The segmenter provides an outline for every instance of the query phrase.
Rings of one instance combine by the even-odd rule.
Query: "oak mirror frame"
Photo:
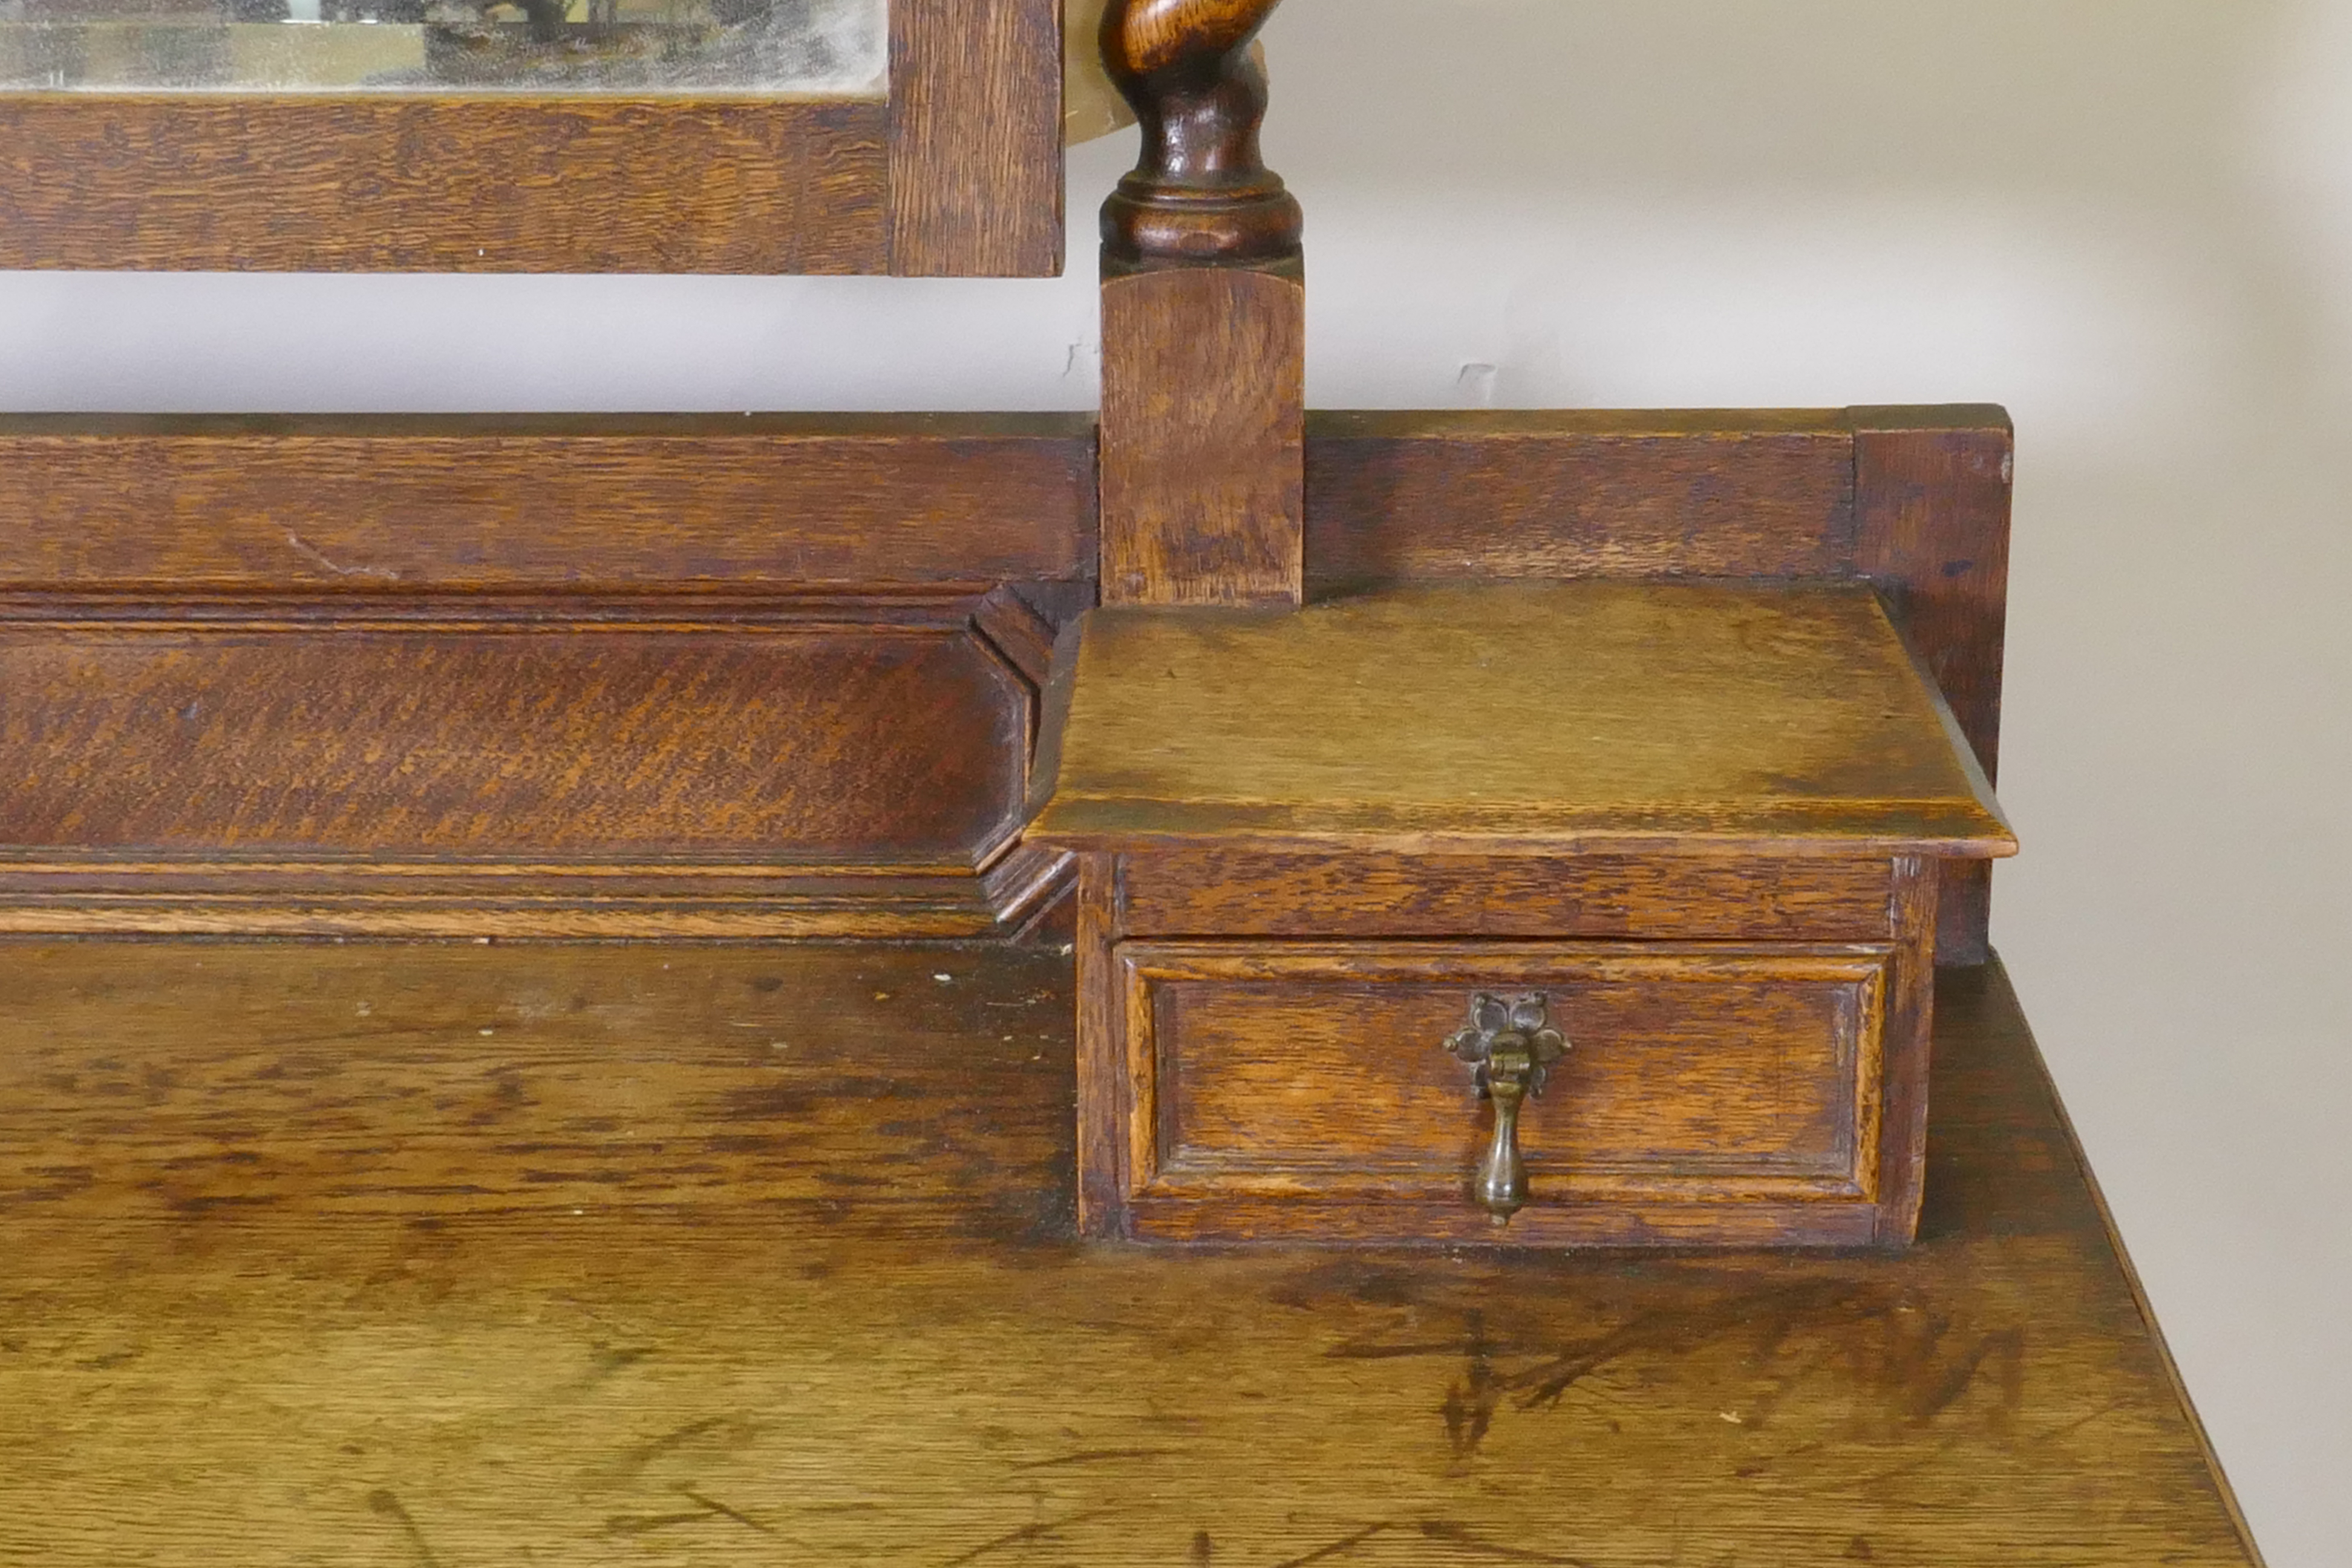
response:
[[[1062,266],[1063,61],[1060,0],[0,0],[0,268],[1053,276]]]

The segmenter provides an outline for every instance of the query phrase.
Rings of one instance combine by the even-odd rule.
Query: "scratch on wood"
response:
[[[598,1348],[594,1353],[591,1368],[564,1392],[576,1396],[593,1390],[608,1380],[656,1353],[652,1349],[644,1347],[623,1347],[611,1349]]]
[[[1423,1521],[1419,1527],[1423,1535],[1429,1540],[1444,1542],[1469,1555],[1497,1561],[1558,1565],[1561,1568],[1593,1568],[1590,1560],[1505,1545],[1478,1537],[1464,1526],[1446,1521]]]
[[[289,531],[284,534],[289,546],[304,558],[338,577],[362,577],[391,581],[398,580],[401,573],[392,568],[358,566],[349,567],[341,565],[313,547],[293,531]]]
[[[2026,1446],[2039,1447],[2053,1443],[2084,1427],[2128,1407],[2127,1402],[2117,1400],[2109,1403],[2085,1415],[2058,1425],[2031,1437]]]
[[[717,1500],[709,1498],[691,1488],[679,1487],[680,1494],[713,1513],[760,1533],[771,1535],[775,1533],[772,1528],[751,1518]]]
[[[687,1485],[677,1488],[677,1494],[698,1506],[693,1512],[650,1515],[614,1515],[604,1521],[605,1535],[635,1535],[672,1528],[725,1520],[764,1535],[774,1535],[774,1529]]]
[[[1958,1446],[1958,1437],[1946,1437],[1923,1456],[1900,1465],[1843,1482],[1832,1489],[1842,1493],[1853,1492],[1873,1493],[1885,1484],[1930,1468],[1942,1460]]]
[[[1057,1521],[1041,1521],[1023,1526],[983,1542],[942,1563],[939,1568],[958,1568],[1010,1547],[1050,1538],[1071,1526],[1118,1511],[1109,1508],[1078,1512]]]
[[[1332,1346],[1324,1353],[1337,1359],[1374,1360],[1434,1355],[1460,1356],[1466,1363],[1439,1406],[1450,1454],[1458,1461],[1474,1457],[1505,1400],[1522,1411],[1550,1408],[1606,1367],[1642,1352],[1686,1357],[1724,1340],[1745,1340],[1751,1366],[1768,1360],[1801,1333],[1876,1324],[1883,1330],[1868,1375],[1885,1388],[1895,1413],[1916,1425],[1929,1425],[1956,1404],[1990,1364],[1996,1374],[2000,1403],[1990,1417],[1999,1426],[2023,1403],[2025,1340],[2022,1328],[2008,1327],[1959,1337],[1941,1318],[1920,1314],[1911,1297],[1858,1281],[1832,1278],[1807,1280],[1726,1298],[1697,1308],[1643,1311],[1613,1330],[1559,1346],[1517,1346],[1492,1341],[1477,1310],[1464,1312],[1464,1334],[1454,1339],[1386,1343],[1355,1341]],[[1495,1363],[1507,1355],[1537,1356],[1535,1364],[1507,1373]]]
[[[1015,1470],[1024,1471],[1130,1458],[1149,1458],[1175,1456],[1183,1452],[1177,1448],[1134,1448],[1086,1450],[1045,1459],[1025,1462],[1013,1467]]]
[[[1959,1399],[1989,1360],[1996,1364],[2001,1398],[1998,1412],[2004,1418],[2022,1403],[2024,1335],[2021,1327],[1986,1333],[1967,1349],[1932,1382],[1922,1380],[1916,1388],[1913,1410],[1914,1421],[1925,1426]]]
[[[402,1530],[419,1563],[425,1568],[440,1568],[439,1563],[413,1517],[394,1493],[385,1489],[377,1489],[369,1492],[366,1501],[370,1510],[380,1516],[393,1520]]]
[[[1449,1448],[1455,1460],[1465,1459],[1474,1455],[1486,1436],[1500,1398],[1500,1386],[1492,1363],[1483,1313],[1475,1310],[1467,1314],[1466,1370],[1450,1388],[1439,1410],[1446,1429]]]
[[[1394,1528],[1391,1521],[1381,1521],[1366,1527],[1301,1556],[1286,1560],[1275,1568],[1308,1568],[1309,1564],[1323,1562],[1343,1554]]]
[[[605,1474],[618,1479],[635,1476],[663,1457],[706,1436],[730,1427],[737,1429],[737,1442],[751,1432],[750,1424],[734,1415],[719,1415],[697,1419],[622,1452],[606,1468]],[[599,1374],[590,1373],[590,1385]]]

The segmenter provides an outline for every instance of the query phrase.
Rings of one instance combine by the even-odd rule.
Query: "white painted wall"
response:
[[[2028,847],[1999,878],[1997,932],[2179,1358],[2274,1568],[2335,1568],[2352,1560],[2352,0],[1291,0],[1268,32],[1278,87],[1268,152],[1307,201],[1312,249],[1312,395],[1319,405],[1793,405],[1986,399],[2008,404],[2021,426],[2004,795]],[[1087,406],[1096,377],[1091,277],[1054,282],[0,276],[0,408],[179,410]],[[1082,259],[1092,210],[1130,153],[1131,133],[1073,157]]]

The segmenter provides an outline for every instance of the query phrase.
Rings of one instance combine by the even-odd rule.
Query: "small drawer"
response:
[[[1498,1241],[1535,1245],[1858,1245],[1882,1238],[1881,1148],[1889,1051],[1914,1048],[1907,1019],[1890,1031],[1899,949],[1890,944],[1442,943],[1125,941],[1114,950],[1125,1095],[1124,1227],[1137,1237],[1202,1240]],[[1476,1026],[1484,996],[1552,1031],[1538,1088],[1516,1115],[1524,1203],[1502,1224],[1492,1210],[1510,1205],[1477,1181],[1496,1149],[1496,1097],[1479,1093],[1477,1058],[1498,1038],[1508,1050],[1538,1030],[1505,1037]]]

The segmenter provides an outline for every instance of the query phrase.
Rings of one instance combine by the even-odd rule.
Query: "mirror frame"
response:
[[[1058,274],[1064,258],[1061,0],[891,0],[887,100],[709,95],[483,95],[396,92],[0,92],[0,269],[786,274],[1035,277]]]

